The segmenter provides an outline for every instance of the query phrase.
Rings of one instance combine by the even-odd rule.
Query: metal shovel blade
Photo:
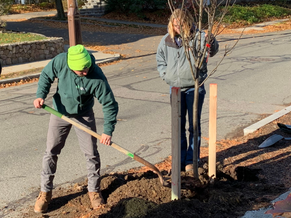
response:
[[[275,134],[267,138],[264,142],[259,145],[259,148],[265,148],[271,146],[277,142],[284,138],[284,137],[280,135]]]

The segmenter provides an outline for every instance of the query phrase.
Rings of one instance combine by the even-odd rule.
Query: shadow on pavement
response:
[[[102,29],[100,29],[100,32],[86,31],[82,30],[82,36],[83,43],[95,43],[101,45],[118,45],[126,43],[130,43],[138,41],[145,38],[151,37],[154,35],[138,34],[126,33],[122,33],[102,32]],[[25,21],[21,21],[17,22],[8,20],[6,24],[6,29],[9,31],[25,32],[29,32],[36,33],[44,35],[48,37],[62,37],[66,41],[70,40],[69,39],[68,29],[62,28],[56,28],[40,23],[34,23]],[[100,28],[97,25],[96,28]],[[80,28],[82,29],[82,24]]]

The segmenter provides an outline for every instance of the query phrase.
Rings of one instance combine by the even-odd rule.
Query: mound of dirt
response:
[[[224,172],[223,165],[218,165],[217,178],[214,183],[210,183],[207,174],[207,164],[204,164],[203,168],[199,168],[200,180],[195,180],[190,173],[182,173],[182,181],[181,200],[171,201],[171,188],[162,186],[159,181],[156,175],[150,171],[139,173],[128,174],[124,173],[108,175],[102,176],[101,189],[106,203],[100,210],[91,210],[90,203],[86,189],[86,182],[78,184],[67,190],[59,189],[54,192],[53,197],[47,217],[53,216],[62,217],[100,217],[104,218],[145,217],[149,218],[154,217],[160,218],[195,217],[238,217],[243,215],[250,207],[254,203],[260,207],[269,205],[270,198],[259,196],[271,195],[277,195],[282,193],[286,188],[282,185],[271,185],[267,183],[261,183],[257,175],[260,170],[243,167],[238,168]],[[29,212],[22,217],[38,217],[31,208]]]
[[[282,140],[267,148],[257,148],[265,139],[274,134],[278,134],[288,137],[287,133],[278,128],[277,123],[291,124],[291,114],[287,114],[252,134],[234,139],[217,142],[217,171],[215,181],[208,178],[207,147],[201,148],[202,163],[199,169],[199,179],[194,179],[192,172],[181,172],[181,199],[171,201],[171,188],[162,186],[157,175],[146,167],[131,169],[126,172],[102,175],[101,189],[106,203],[98,210],[92,210],[86,188],[87,182],[78,183],[69,188],[57,188],[53,192],[53,198],[48,211],[43,217],[85,218],[99,217],[104,218],[175,218],[179,217],[212,218],[218,218],[222,217],[235,218],[243,216],[246,211],[270,206],[271,201],[290,188],[290,161],[291,145],[290,141]],[[171,157],[156,165],[166,180],[171,181],[171,177],[168,173],[171,166]],[[33,205],[31,205],[28,212],[23,214],[23,218],[35,218],[40,216],[33,212]]]

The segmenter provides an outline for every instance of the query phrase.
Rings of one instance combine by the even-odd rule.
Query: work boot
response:
[[[187,166],[186,164],[185,171],[188,172],[193,171],[193,164],[188,164]]]
[[[36,201],[34,209],[34,212],[39,213],[45,213],[47,211],[49,203],[50,203],[52,196],[52,191],[48,191],[50,192],[40,192],[40,193]]]
[[[104,200],[100,192],[88,192],[89,197],[91,202],[91,204],[94,210],[95,209],[99,209],[102,204],[104,204]]]

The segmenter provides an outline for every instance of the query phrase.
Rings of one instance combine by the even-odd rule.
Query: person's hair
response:
[[[180,22],[182,28],[181,33],[182,34],[183,32],[183,38],[187,38],[189,37],[191,33],[191,29],[194,24],[194,20],[192,16],[189,11],[186,10],[186,11],[179,9],[175,9],[170,17],[170,19],[168,25],[168,32],[172,39],[174,40],[174,36],[177,34],[174,29],[173,27],[173,23],[174,19],[178,19],[176,20]]]

